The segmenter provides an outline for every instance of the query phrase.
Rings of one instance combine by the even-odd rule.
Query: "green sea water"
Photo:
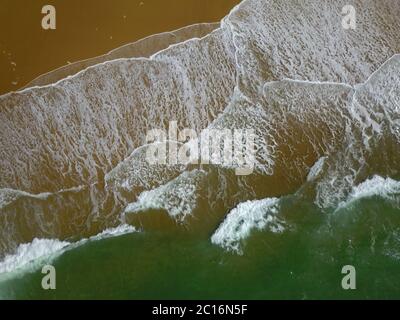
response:
[[[281,234],[272,233],[266,230],[253,232],[242,244],[242,254],[226,251],[210,242],[211,234],[184,232],[139,232],[87,243],[63,254],[51,262],[56,269],[56,290],[43,290],[41,286],[43,275],[39,267],[34,271],[20,271],[0,280],[0,297],[4,299],[400,299],[400,210],[383,199],[374,197],[357,201],[336,212],[322,213],[307,201],[294,203],[288,198],[283,213],[290,226],[289,230]],[[350,264],[356,268],[356,290],[343,290],[342,285],[342,267]]]

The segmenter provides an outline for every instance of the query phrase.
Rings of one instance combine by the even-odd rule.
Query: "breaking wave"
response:
[[[33,271],[45,261],[48,263],[67,251],[82,245],[90,241],[94,241],[112,237],[120,236],[125,234],[132,233],[136,231],[132,226],[123,225],[112,229],[108,229],[99,234],[88,239],[83,239],[77,242],[72,243],[70,242],[51,239],[35,239],[30,243],[18,245],[19,246],[14,254],[5,256],[4,260],[0,264],[0,277],[6,273],[22,270],[29,270]]]
[[[250,236],[250,234],[253,229],[260,230],[268,229],[270,231],[276,233],[282,233],[286,230],[285,222],[278,217],[279,209],[279,199],[273,198],[257,201],[250,201],[239,204],[239,206],[230,212],[223,223],[214,234],[211,239],[212,243],[237,252],[241,252],[240,244],[242,240]]]
[[[340,203],[338,209],[350,206],[361,199],[376,197],[382,198],[398,208],[400,205],[400,181],[397,181],[390,178],[384,178],[379,176],[375,176],[372,178],[367,180],[359,185],[355,186],[352,190],[345,202]]]
[[[194,226],[202,223],[209,212],[207,232],[214,232],[211,241],[230,250],[240,251],[240,243],[255,229],[283,230],[285,223],[279,216],[279,198],[301,192],[325,213],[357,198],[375,193],[398,202],[398,186],[400,155],[400,19],[400,6],[397,0],[353,0],[353,5],[358,9],[357,30],[345,30],[342,26],[342,8],[348,1],[286,0],[245,0],[231,11],[218,28],[214,25],[191,27],[181,36],[170,39],[171,34],[157,36],[156,40],[132,45],[121,57],[112,54],[53,73],[38,80],[35,86],[0,97],[0,256],[7,260],[7,254],[27,251],[20,245],[38,238],[51,239],[87,238],[125,222],[146,230],[146,219],[136,218],[154,210],[167,213],[177,225]],[[256,134],[256,162],[254,174],[236,177],[235,168],[220,165],[149,165],[144,157],[147,149],[146,132],[155,129],[168,130],[169,121],[176,121],[179,129],[192,128],[199,133],[206,129],[252,129]],[[31,246],[61,248],[65,242],[34,241]],[[138,57],[145,43],[147,54]]]

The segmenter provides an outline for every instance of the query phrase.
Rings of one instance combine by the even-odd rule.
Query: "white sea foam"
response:
[[[96,64],[117,59],[126,58],[138,58],[142,57],[147,58],[151,55],[172,45],[185,41],[189,38],[201,38],[208,34],[219,26],[219,23],[199,23],[181,28],[173,31],[155,34],[139,40],[133,43],[127,44],[113,50],[106,54],[92,58],[79,61],[67,65],[39,76],[24,87],[23,89],[48,85],[55,82],[78,73],[78,72]]]
[[[62,241],[55,239],[35,239],[30,243],[22,244],[21,243],[14,254],[7,255],[0,263],[0,275],[20,270],[28,271],[30,270],[34,271],[44,262],[49,263],[67,251],[73,249],[86,243],[89,241],[95,241],[107,238],[114,237],[135,232],[137,230],[133,227],[128,225],[121,225],[117,227],[108,229],[95,236],[75,242]]]
[[[355,86],[351,101],[347,103],[346,116],[342,113],[341,120],[345,127],[345,131],[340,136],[342,141],[335,139],[337,146],[335,151],[329,155],[325,172],[323,178],[318,182],[316,204],[322,208],[335,208],[346,198],[348,193],[354,192],[355,181],[362,181],[372,176],[378,172],[381,175],[389,177],[398,174],[398,164],[400,160],[400,155],[398,151],[400,147],[399,115],[400,91],[400,55],[396,54],[369,77],[365,83]]]
[[[235,84],[234,52],[230,40],[230,31],[218,29],[202,39],[193,39],[168,48],[147,59],[123,59],[110,61],[90,67],[72,77],[64,79],[51,86],[30,88],[20,92],[0,96],[0,127],[2,132],[0,136],[0,187],[18,189],[34,193],[52,192],[98,181],[100,171],[109,172],[135,149],[144,144],[144,133],[157,128],[162,130],[169,121],[177,121],[179,127],[188,127],[201,131],[224,109],[230,98]]]
[[[369,198],[374,197],[380,197],[392,203],[397,206],[400,206],[400,182],[390,178],[384,178],[380,176],[375,176],[354,187],[353,188],[346,201],[340,203],[338,210],[342,208],[346,207],[361,199]]]
[[[400,9],[396,0],[352,0],[354,7],[366,9],[357,11],[357,32],[349,32],[343,28],[341,10],[347,4],[346,0],[331,1],[309,0],[305,1],[297,0],[290,1],[282,0],[245,0],[233,10],[223,23],[231,28],[238,62],[240,87],[249,97],[258,96],[260,88],[264,83],[285,78],[314,81],[327,81],[354,84],[365,81],[377,68],[399,50],[398,33],[399,24],[398,16]]]
[[[253,229],[254,230],[262,230],[267,229],[272,232],[277,233],[281,233],[285,230],[286,226],[285,224],[277,215],[279,211],[279,199],[275,198],[269,198],[264,200],[250,201],[239,204],[237,208],[233,209],[228,215],[225,220],[213,235],[211,238],[211,242],[224,248],[230,251],[241,253],[241,241],[249,237]]]
[[[55,257],[57,253],[61,254],[63,249],[72,244],[70,243],[57,240],[43,239],[35,239],[30,243],[20,245],[15,253],[11,255],[7,255],[4,259],[0,264],[0,274],[11,272],[28,264],[42,259],[51,256]]]
[[[150,190],[168,182],[184,171],[186,167],[182,165],[154,164],[149,163],[148,156],[148,149],[163,143],[162,142],[157,142],[152,144],[143,146],[137,149],[127,158],[123,161],[104,177],[108,188],[112,189],[115,192],[132,194],[136,190]],[[180,146],[180,144],[172,141],[168,141],[169,145],[173,145]]]
[[[65,190],[61,190],[55,193],[50,193],[46,192],[37,194],[32,194],[24,191],[18,190],[9,189],[9,188],[0,189],[0,209],[1,209],[11,204],[20,198],[24,197],[28,198],[44,200],[51,196],[55,194],[60,194],[68,192],[77,192],[81,191],[84,187],[80,186],[80,187],[73,188]]]
[[[321,172],[323,169],[325,163],[326,157],[321,157],[314,165],[310,170],[308,175],[307,180],[309,182],[313,180],[318,177],[318,176]]]
[[[134,214],[139,212],[153,209],[154,210],[166,210],[170,216],[182,222],[187,216],[191,214],[196,207],[197,203],[197,199],[200,194],[199,188],[200,188],[206,176],[206,172],[199,170],[195,170],[191,172],[185,172],[175,179],[160,187],[150,191],[143,192],[135,203],[129,204],[125,210],[124,214]]]
[[[112,237],[116,237],[122,235],[136,232],[138,230],[132,226],[125,224],[123,224],[115,228],[110,228],[105,230],[99,234],[95,236],[89,238],[89,240],[99,240]]]

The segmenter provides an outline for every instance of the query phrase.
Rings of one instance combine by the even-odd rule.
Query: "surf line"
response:
[[[185,315],[187,308],[188,307],[169,306],[164,306],[161,304],[158,306],[153,307],[152,315],[173,315],[178,316],[182,319]]]

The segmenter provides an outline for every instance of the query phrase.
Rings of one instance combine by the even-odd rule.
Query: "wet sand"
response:
[[[240,0],[120,0],[115,1],[103,0],[68,0],[70,1],[55,0],[50,3],[57,9],[57,30],[42,30],[41,23],[42,17],[41,8],[50,2],[42,0],[27,1],[23,0],[3,0],[0,12],[0,94],[20,89],[39,76],[43,74],[73,62],[105,54],[113,49],[156,33],[171,31],[194,23],[218,21],[228,13]]]

